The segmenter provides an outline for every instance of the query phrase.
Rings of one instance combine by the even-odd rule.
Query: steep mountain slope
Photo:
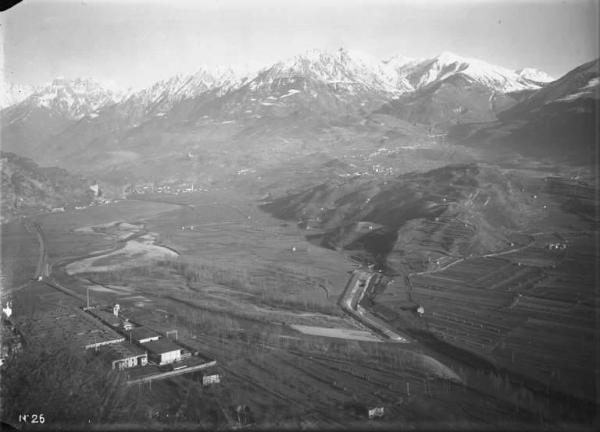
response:
[[[379,106],[392,96],[413,90],[411,86],[384,64],[366,55],[341,49],[335,52],[313,50],[277,63],[270,67],[259,71],[257,75],[238,88],[228,93],[200,114],[206,115],[226,121],[255,119],[267,116],[282,117],[304,115],[334,118],[361,113],[366,113]]]
[[[398,71],[417,91],[405,94],[385,105],[380,112],[396,116],[414,122],[445,128],[453,124],[492,121],[496,119],[498,113],[515,104],[528,92],[539,88],[552,78],[541,72],[530,69],[515,71],[474,59],[468,59],[449,53],[443,53],[432,59],[410,62],[400,67]]]
[[[453,75],[438,82],[434,82],[410,94],[405,95],[387,104],[378,111],[385,114],[393,115],[412,122],[426,124],[442,128],[450,124],[490,121],[496,118],[494,98],[495,94],[489,88],[477,83],[473,83],[466,77],[459,75]]]
[[[98,110],[119,100],[119,95],[112,91],[105,88],[97,82],[90,80],[78,79],[74,80],[56,79],[50,84],[34,93],[19,103],[11,106],[1,111],[1,134],[3,150],[15,151],[22,155],[34,157],[41,155],[40,148],[47,138],[61,131],[85,117],[96,116]]]
[[[267,81],[283,77],[293,78],[298,75],[342,87],[348,91],[359,91],[367,89],[377,92],[401,93],[412,90],[412,86],[395,75],[394,70],[379,60],[360,52],[340,49],[336,52],[313,50],[278,63],[269,68],[265,77]]]
[[[94,113],[101,108],[117,101],[119,96],[114,92],[104,87],[99,83],[93,80],[83,79],[68,80],[63,78],[57,78],[48,85],[38,90],[27,98],[17,107],[10,109],[6,116],[11,120],[20,120],[35,109],[45,109],[54,115],[63,117],[67,119],[78,119]]]
[[[190,75],[178,75],[167,80],[160,81],[146,89],[130,93],[117,103],[106,106],[92,115],[84,117],[53,136],[48,137],[44,145],[44,162],[51,164],[64,163],[69,168],[68,162],[77,159],[75,163],[81,162],[80,153],[89,152],[91,158],[106,151],[121,153],[121,143],[130,135],[134,135],[148,123],[168,129],[171,123],[186,120],[191,109],[190,101],[216,98],[240,85],[245,79],[229,69],[209,73],[206,69],[201,69]],[[177,111],[170,123],[163,118],[173,110]],[[109,162],[111,158],[104,154],[105,161]]]
[[[455,75],[461,75],[471,82],[479,84],[500,93],[506,93],[540,87],[540,82],[549,82],[553,79],[542,72],[531,69],[523,69],[519,71],[515,71],[476,59],[462,57],[449,52],[444,52],[433,58],[424,60],[415,64],[408,68],[403,69],[402,73],[411,85],[418,90],[435,82],[439,82]]]
[[[222,94],[238,86],[247,79],[229,68],[209,71],[205,67],[189,75],[177,75],[169,79],[160,81],[147,88],[134,93],[125,98],[118,109],[139,121],[145,116],[162,116],[176,104],[186,99],[194,98],[209,90],[216,89]]]
[[[544,72],[534,68],[524,68],[516,71],[520,78],[528,82],[536,84],[542,86],[555,80],[556,79]]]
[[[0,152],[1,179],[1,207],[0,218],[2,222],[8,221],[18,215],[42,211],[48,211],[54,208],[61,208],[71,205],[87,205],[94,199],[94,192],[90,189],[88,182],[70,174],[65,170],[54,167],[41,167],[31,160],[21,157],[9,152]]]
[[[121,135],[145,122],[156,120],[182,101],[199,96],[204,92],[217,88],[222,92],[238,85],[243,79],[228,69],[210,73],[203,69],[191,75],[181,75],[156,83],[148,89],[127,93],[116,93],[92,81],[77,80],[73,81],[57,80],[19,104],[10,107],[2,112],[2,130],[3,148],[26,156],[35,157],[37,161],[47,164],[61,164],[64,158],[70,156],[74,153],[89,151],[93,152],[107,148],[118,151]]]
[[[600,84],[600,58],[596,60],[586,63],[576,68],[557,80],[536,92],[517,105],[506,111],[500,115],[500,119],[506,121],[515,119],[525,116],[543,116],[548,112],[554,111],[558,107],[562,107],[559,109],[573,108],[580,103],[585,104],[591,100],[598,100],[600,96],[598,92]]]
[[[576,163],[593,163],[597,155],[598,123],[600,92],[600,60],[598,59],[580,66],[543,88],[531,94],[521,102],[499,114],[500,122],[455,130],[454,134],[457,138],[473,145],[482,146],[490,150],[508,149],[524,155]]]

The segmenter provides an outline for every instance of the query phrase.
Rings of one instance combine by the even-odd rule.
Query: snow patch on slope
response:
[[[547,83],[551,82],[556,79],[544,72],[534,68],[524,68],[516,71],[516,73],[522,78],[531,81],[539,83]]]
[[[575,100],[581,98],[585,97],[598,98],[599,94],[600,78],[595,76],[594,78],[590,79],[586,85],[581,87],[574,93],[569,94],[563,97],[555,100],[561,102],[570,102]]]
[[[528,89],[535,89],[540,88],[540,84],[525,77],[533,74],[532,70],[524,71],[522,76],[517,72],[501,66],[494,65],[478,59],[463,57],[450,52],[444,52],[433,58],[425,60],[401,69],[401,73],[418,89],[435,82],[441,81],[455,75],[461,75],[472,81],[480,84],[499,92],[503,93]],[[539,77],[545,78],[538,72]]]

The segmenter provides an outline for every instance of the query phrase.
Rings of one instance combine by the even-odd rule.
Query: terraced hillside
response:
[[[264,204],[263,209],[282,219],[295,220],[307,229],[307,235],[313,241],[330,248],[340,248],[372,261],[395,268],[401,262],[416,270],[439,264],[447,260],[490,251],[510,245],[512,232],[527,225],[532,217],[542,216],[540,207],[528,197],[528,193],[511,173],[504,174],[497,169],[473,164],[452,165],[422,173],[411,173],[395,177],[377,178],[357,178],[324,184]]]
[[[89,204],[93,198],[93,192],[89,189],[87,181],[72,175],[63,169],[52,167],[41,167],[31,160],[9,152],[0,152],[0,163],[2,175],[1,193],[2,197],[1,204],[2,204],[1,213],[2,222],[7,221],[19,214],[31,214],[32,212],[47,211],[67,205],[82,205]]]

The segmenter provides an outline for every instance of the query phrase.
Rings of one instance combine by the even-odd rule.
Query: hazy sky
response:
[[[85,76],[114,81],[120,85],[138,87],[179,72],[193,72],[203,65],[265,65],[312,48],[335,49],[341,47],[363,51],[380,58],[398,54],[414,57],[425,57],[448,51],[512,68],[535,67],[558,77],[579,64],[598,57],[598,0],[437,0],[433,1],[401,0],[253,0],[249,1],[217,0],[178,1],[138,0],[27,0],[1,15],[1,23],[5,81],[14,83],[41,84],[57,76],[73,77]]]

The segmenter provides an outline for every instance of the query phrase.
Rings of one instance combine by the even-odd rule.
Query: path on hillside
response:
[[[478,258],[489,258],[508,254],[520,251],[529,247],[535,242],[535,238],[532,235],[529,243],[521,246],[509,249],[491,253],[480,255],[476,255],[464,258],[461,258],[451,262],[441,267],[433,269],[420,272],[411,272],[407,274],[408,279],[409,278],[414,275],[425,275],[440,272],[445,270],[461,262],[462,262]]]

